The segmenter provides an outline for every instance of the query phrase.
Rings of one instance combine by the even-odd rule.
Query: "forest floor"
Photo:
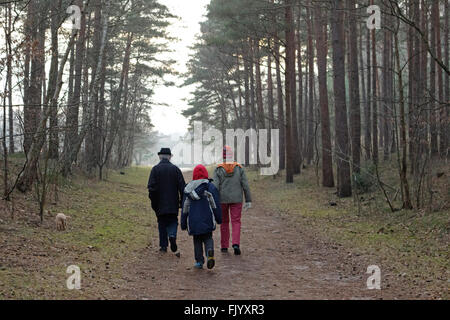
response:
[[[309,168],[290,185],[285,185],[283,176],[276,178],[259,176],[255,170],[248,173],[253,195],[253,208],[242,214],[242,256],[220,253],[220,230],[214,233],[216,252],[216,267],[211,270],[194,270],[192,238],[180,230],[178,240],[181,258],[171,253],[162,254],[158,252],[158,234],[155,216],[150,207],[146,187],[149,169],[136,167],[125,170],[124,174],[110,172],[105,182],[78,177],[60,188],[57,201],[51,196],[51,204],[41,226],[32,195],[14,194],[14,212],[4,202],[0,204],[0,299],[441,299],[448,299],[449,275],[449,210],[426,214],[415,212],[388,213],[383,202],[367,195],[357,211],[352,199],[338,200],[333,190],[317,187],[313,168]],[[75,264],[81,268],[81,290],[68,290],[66,286],[66,268]],[[369,265],[378,265],[381,270],[381,290],[368,290],[366,282],[369,276],[366,272]],[[67,232],[56,232],[53,217],[59,212],[69,215]],[[191,181],[191,174],[186,172],[186,181]]]

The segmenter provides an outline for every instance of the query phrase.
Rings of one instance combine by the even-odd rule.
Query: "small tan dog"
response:
[[[67,226],[66,221],[67,217],[68,219],[69,217],[61,213],[58,213],[56,216],[55,220],[56,224],[56,227],[58,231],[65,231]]]

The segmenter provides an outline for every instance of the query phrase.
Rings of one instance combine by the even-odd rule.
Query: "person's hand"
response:
[[[250,202],[248,202],[244,204],[243,208],[246,212],[247,210],[252,208],[252,203]]]

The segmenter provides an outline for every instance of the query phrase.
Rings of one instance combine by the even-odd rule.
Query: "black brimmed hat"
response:
[[[159,151],[158,155],[172,155],[171,152],[170,148],[161,148],[160,153]]]

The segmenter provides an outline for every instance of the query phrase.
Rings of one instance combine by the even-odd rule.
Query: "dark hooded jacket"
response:
[[[148,182],[148,189],[152,207],[158,217],[169,214],[173,214],[177,215],[178,211],[181,206],[181,201],[185,185],[185,181],[181,171],[178,167],[174,165],[167,159],[162,159],[159,164],[153,167]]]
[[[190,182],[185,188],[183,202],[181,218],[181,229],[186,230],[187,229],[190,235],[200,235],[210,233],[216,229],[216,224],[222,224],[222,215],[218,190],[216,188],[208,179],[201,179]]]

